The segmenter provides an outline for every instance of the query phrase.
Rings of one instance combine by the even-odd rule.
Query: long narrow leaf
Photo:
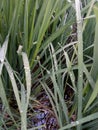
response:
[[[1,48],[0,49],[0,75],[1,75],[4,62],[7,50],[8,45],[9,35],[8,35],[5,40]]]
[[[18,106],[20,112],[21,110],[21,104],[19,94],[18,89],[15,78],[13,72],[13,71],[10,65],[6,59],[6,62],[4,63],[10,78],[12,85],[13,89],[16,99]]]
[[[98,113],[93,113],[95,114],[92,114],[83,118],[81,118],[81,119],[71,123],[72,124],[68,124],[68,125],[64,127],[59,129],[60,130],[64,130],[77,126],[81,124],[86,123],[93,120],[98,119]]]

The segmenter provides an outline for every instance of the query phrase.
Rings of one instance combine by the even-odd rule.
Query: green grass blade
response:
[[[71,81],[74,88],[73,89],[76,93],[77,91],[77,89],[75,83],[75,76],[73,71],[72,70],[72,62],[71,62],[67,53],[62,47],[61,45],[61,47],[64,53],[64,55],[66,59],[66,63],[68,71],[68,72],[70,76]]]
[[[26,99],[27,97],[26,106],[26,110],[28,107],[29,101],[31,90],[31,76],[29,63],[27,55],[25,52],[22,52],[22,46],[20,45],[17,52],[19,55],[22,55],[23,63],[25,72],[25,76],[26,84],[27,94]]]
[[[54,0],[49,0],[46,7],[45,14],[44,15],[43,21],[38,35],[38,41],[37,42],[36,48],[31,62],[31,67],[33,65],[33,62],[34,62],[35,58],[36,57],[40,47],[42,43],[43,38],[50,22],[50,21],[53,12],[54,12],[54,10],[58,2],[58,0],[55,2],[55,4],[54,4]],[[54,6],[53,5],[54,5]],[[52,8],[53,7],[53,8]]]
[[[0,75],[0,95],[3,105],[5,106],[8,113],[11,117],[16,126],[17,126],[15,121],[11,112],[10,107],[8,103],[7,96],[6,98],[6,93],[4,89],[4,86]]]
[[[8,45],[9,35],[8,35],[5,40],[1,48],[0,49],[0,75],[1,75],[4,62],[7,50]]]
[[[86,110],[91,104],[91,102],[92,104],[94,100],[97,96],[98,92],[98,80],[97,80],[93,91],[88,102],[87,103],[86,107],[85,107],[84,111],[86,111]]]
[[[82,117],[82,100],[83,96],[82,98],[83,84],[83,45],[82,30],[82,22],[81,11],[80,7],[81,5],[80,1],[81,2],[80,0],[75,0],[76,11],[77,25],[77,31],[78,35],[77,33],[78,43],[78,119],[81,119]],[[77,130],[80,130],[81,129],[81,125],[77,127]]]
[[[54,111],[56,117],[59,122],[60,122],[58,118],[57,110],[55,109],[55,105],[54,101],[55,103],[55,98],[53,94],[49,88],[46,83],[40,81],[40,82],[42,86],[46,92],[48,96]]]
[[[34,8],[32,11],[32,20],[30,34],[29,39],[29,43],[28,47],[29,45],[28,50],[28,55],[30,52],[31,47],[32,48],[33,39],[34,31],[34,27],[35,19],[37,11],[36,6],[37,6],[37,2],[39,1],[36,0]]]
[[[95,113],[80,119],[76,121],[71,123],[72,124],[68,124],[68,125],[64,127],[59,129],[60,130],[66,130],[73,127],[77,126],[81,124],[89,122],[93,120],[98,119],[98,112],[96,113]]]
[[[63,32],[69,28],[69,26],[71,26],[74,20],[74,18],[72,22],[72,20],[68,21],[65,25],[60,27],[61,28],[57,28],[59,29],[53,33],[53,34],[48,37],[41,48],[42,49],[44,49],[47,45],[48,44],[54,40],[58,37],[63,33],[65,33]]]
[[[65,5],[57,14],[50,23],[50,25],[56,20],[61,16],[59,15],[62,15],[65,11],[66,13],[66,10],[70,7],[71,7],[72,4],[68,3],[70,4]]]
[[[25,71],[26,84],[27,90],[27,104],[26,104],[28,108],[29,101],[31,90],[31,76],[29,63],[28,58],[26,53],[22,52],[22,57]]]
[[[92,68],[91,74],[95,82],[98,76],[98,6],[95,5],[94,8],[94,12],[96,16],[96,22],[95,35],[94,47],[94,51],[93,58],[94,60]]]
[[[23,46],[25,50],[25,52],[27,52],[28,44],[28,0],[25,0],[25,4],[24,13],[24,44],[23,45],[25,46]]]
[[[6,59],[6,62],[4,63],[10,78],[12,85],[13,89],[16,99],[19,110],[20,112],[21,110],[21,106],[19,94],[18,89],[15,78],[13,72],[13,71],[10,65]]]
[[[96,0],[91,0],[89,9],[87,13],[86,17],[89,17],[90,13],[91,14],[93,7],[94,4]],[[83,32],[85,28],[88,21],[88,19],[84,22],[83,27]]]
[[[26,102],[26,98],[25,89],[23,85],[21,87],[21,113],[20,111],[21,117],[21,130],[27,130],[27,111]]]
[[[93,89],[95,85],[95,83],[92,77],[91,78],[91,73],[89,72],[88,71],[84,63],[83,67],[84,69],[83,70],[86,75],[87,78],[92,88]]]

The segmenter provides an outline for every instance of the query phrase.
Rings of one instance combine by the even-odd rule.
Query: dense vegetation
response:
[[[98,67],[98,61],[97,57],[98,53],[98,5],[97,0],[77,0],[73,1],[69,0],[0,0],[0,130],[30,130],[37,129],[64,130],[97,130],[98,126]],[[34,124],[34,120],[33,116],[37,115],[40,110],[46,111],[50,112],[52,117],[55,117],[57,125],[55,128],[47,128],[44,123],[39,126]],[[49,106],[45,105],[41,101],[43,97],[45,98],[44,103],[48,99]]]

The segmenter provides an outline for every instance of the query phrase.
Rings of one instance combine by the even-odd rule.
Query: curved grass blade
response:
[[[89,9],[87,13],[86,17],[90,17],[88,16],[90,15],[93,8],[93,6],[96,0],[91,0]],[[85,28],[88,21],[88,19],[86,19],[86,21],[84,23],[83,28],[83,32]]]
[[[31,76],[29,63],[28,58],[26,53],[22,52],[22,46],[20,45],[17,52],[19,55],[22,55],[23,62],[25,73],[26,84],[27,92],[26,99],[27,97],[26,102],[26,110],[28,107],[29,101],[31,89]]]
[[[10,65],[7,60],[4,62],[4,64],[5,66],[9,75],[12,85],[13,89],[16,99],[19,110],[20,112],[21,110],[21,104],[18,90],[18,85],[17,87],[16,81],[14,76],[13,71]]]
[[[90,84],[92,88],[93,89],[95,85],[95,83],[93,79],[87,69],[84,63],[83,66],[84,69],[83,70]]]
[[[96,16],[96,21],[95,34],[94,48],[94,52],[93,56],[94,54],[93,58],[94,60],[91,72],[92,78],[93,76],[93,78],[95,82],[98,76],[98,7],[96,4],[93,9],[94,9],[94,12]]]
[[[28,107],[30,95],[31,89],[31,76],[29,63],[28,58],[26,53],[22,52],[21,56],[22,54],[22,57],[25,71],[26,84],[27,90],[27,103],[26,101],[27,105],[26,103],[27,107]]]
[[[46,127],[45,125],[42,125],[40,126],[28,129],[29,130],[36,130]]]
[[[98,45],[98,8],[95,4],[94,8],[94,12],[96,16],[96,25],[95,36],[94,49],[94,56],[93,57],[94,61],[92,69],[91,74],[93,78],[96,83],[94,89],[88,102],[84,110],[84,111],[89,107],[96,97],[98,93],[98,78],[97,80],[98,74],[98,68],[97,70],[98,64],[98,58],[97,60],[98,54],[98,49],[97,51]]]
[[[54,0],[48,0],[48,1],[45,12],[42,24],[39,32],[38,39],[35,51],[32,59],[30,67],[31,66],[32,66],[34,61],[36,57],[40,47],[42,43],[43,38],[46,31],[50,22],[51,17],[57,5],[58,1],[59,0],[56,0],[55,4],[54,5]]]
[[[21,85],[21,113],[20,111],[21,117],[21,130],[27,130],[27,112],[29,101],[31,89],[31,76],[29,63],[28,58],[26,53],[22,52],[22,46],[19,46],[17,53],[20,55],[22,55],[23,62],[25,73],[26,84],[27,92],[26,91],[23,85]]]
[[[0,75],[0,95],[3,105],[5,106],[8,113],[12,119],[16,126],[17,126],[12,114],[10,109],[6,95],[6,93],[4,89],[4,86]]]
[[[8,34],[1,48],[0,49],[0,75],[1,75],[4,62],[7,50],[8,44],[9,36]]]
[[[72,124],[69,124],[66,126],[59,129],[60,130],[66,130],[73,127],[77,126],[81,124],[89,122],[93,120],[98,119],[98,112],[96,113],[95,113],[80,119],[76,121],[71,123]]]
[[[86,107],[85,107],[84,111],[88,110],[87,109],[91,104],[97,96],[98,92],[98,80],[97,80],[93,91],[88,102],[87,103]]]

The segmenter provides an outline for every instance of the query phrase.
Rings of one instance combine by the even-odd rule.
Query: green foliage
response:
[[[60,130],[70,129],[75,129],[79,130],[86,129],[96,129],[98,125],[98,96],[97,98],[98,90],[98,70],[97,68],[98,64],[97,53],[98,43],[97,45],[98,37],[97,39],[98,31],[98,6],[96,0],[75,0],[75,2],[70,2],[66,0],[0,0],[0,66],[0,96],[2,104],[5,108],[1,115],[2,115],[0,122],[0,129],[6,128],[7,130],[16,129],[26,130],[37,129],[45,126],[44,125],[33,128],[29,126],[29,119],[28,115],[30,107],[32,110],[34,106],[38,102],[37,95],[43,91],[47,94],[49,99],[51,103],[52,108],[58,123]],[[9,115],[13,125],[8,127],[4,116],[6,112]],[[11,107],[10,103],[13,98],[18,109],[15,112],[15,107]],[[34,112],[30,112],[31,115],[35,114]],[[72,122],[73,115],[75,117]],[[67,93],[70,91],[70,94]]]

